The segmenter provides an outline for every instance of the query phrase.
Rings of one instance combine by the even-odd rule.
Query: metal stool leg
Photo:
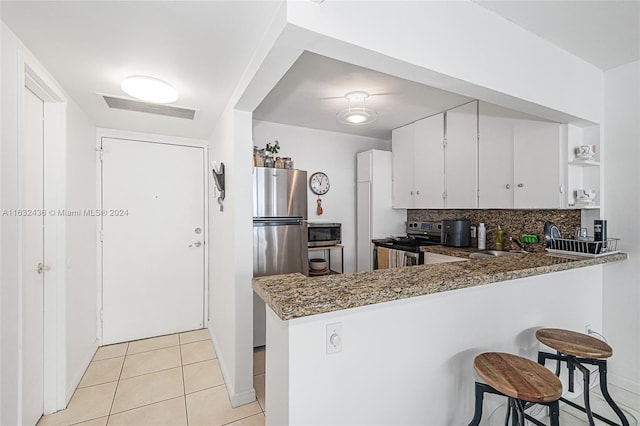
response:
[[[507,407],[505,417],[505,423],[504,421],[505,426],[509,426],[509,421],[511,413],[512,407],[512,399],[510,398],[508,398]]]
[[[558,400],[548,404],[549,408],[550,426],[559,426],[559,404]]]
[[[585,411],[588,417],[589,425],[591,426],[595,426],[593,418],[593,414],[591,410],[590,403],[589,387],[590,379],[590,371],[580,363],[576,363],[575,365],[581,372],[583,376],[583,392],[584,404]]]
[[[479,426],[482,415],[483,401],[483,397],[485,390],[486,385],[476,382],[475,385],[475,407],[474,416],[469,425],[470,426]]]
[[[629,423],[622,411],[619,407],[613,400],[608,391],[607,384],[607,364],[606,360],[597,362],[599,370],[600,386],[603,396],[615,413],[620,419],[622,423],[622,426],[629,426]]]

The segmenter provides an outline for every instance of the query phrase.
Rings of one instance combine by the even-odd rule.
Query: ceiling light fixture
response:
[[[346,94],[345,97],[348,102],[348,108],[338,113],[337,116],[338,120],[342,123],[350,125],[363,125],[372,123],[377,119],[378,115],[376,112],[370,109],[366,108],[365,101],[370,95],[366,92],[362,91],[354,91]]]
[[[158,103],[170,103],[176,101],[178,98],[178,94],[177,90],[167,83],[159,79],[147,76],[142,76],[138,75],[129,77],[122,81],[121,86],[123,91],[134,98],[149,102]]]

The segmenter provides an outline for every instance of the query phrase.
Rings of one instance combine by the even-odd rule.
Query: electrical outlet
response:
[[[591,330],[591,326],[590,324],[586,324],[585,326],[585,330],[584,333],[588,335],[590,334]]]
[[[474,226],[471,226],[470,229],[471,238],[476,238],[476,229],[478,229]]]
[[[326,350],[327,354],[331,354],[341,352],[342,348],[342,328],[341,323],[334,323],[326,326]]]

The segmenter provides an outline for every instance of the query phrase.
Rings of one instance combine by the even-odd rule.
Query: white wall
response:
[[[580,330],[588,323],[597,329],[601,328],[602,265],[508,281],[314,316],[283,322],[269,308],[267,324],[266,389],[266,425],[273,425],[464,425],[472,419],[475,374],[472,359],[481,352],[498,351],[513,353],[536,360],[539,346],[535,337],[535,329],[549,326]],[[342,352],[326,355],[326,326],[337,322],[342,324]],[[485,421],[498,403],[504,403],[506,399],[487,395],[485,402]],[[566,303],[580,293],[580,303]],[[288,371],[282,370],[288,359]],[[289,378],[284,385],[279,378]]]
[[[381,1],[353,2],[329,1],[321,3],[287,0],[287,19],[289,23],[319,35],[303,48],[341,60],[442,88],[507,107],[547,118],[547,108],[595,122],[600,122],[602,116],[603,76],[599,69],[500,16],[470,1],[433,2],[429,1]]]
[[[2,138],[0,145],[1,176],[0,209],[14,209],[19,206],[17,188],[20,179],[17,160],[18,156],[18,102],[19,78],[18,51],[32,65],[37,66],[38,72],[55,85],[54,89],[65,97],[66,115],[66,135],[61,145],[67,151],[54,153],[56,170],[45,170],[46,176],[57,175],[64,184],[62,187],[51,187],[51,181],[44,187],[60,193],[46,195],[57,200],[62,194],[62,208],[95,208],[95,128],[74,102],[67,97],[55,81],[11,31],[2,23],[2,37]],[[62,220],[62,227],[57,219],[46,218],[61,232],[58,246],[66,247],[68,269],[60,275],[68,279],[57,284],[61,290],[57,295],[58,320],[61,325],[56,336],[46,336],[45,341],[52,339],[62,344],[57,349],[60,365],[53,366],[58,377],[57,389],[46,388],[57,393],[53,398],[54,409],[63,407],[70,397],[95,349],[96,341],[96,304],[97,300],[95,222],[75,217]],[[1,360],[2,394],[0,424],[17,424],[19,407],[19,359],[21,355],[19,344],[19,266],[19,224],[15,216],[2,216],[1,258],[1,329],[2,353]],[[50,259],[52,271],[66,268],[64,259]]]
[[[320,216],[316,215],[317,196],[308,189],[308,220],[337,222],[342,224],[344,252],[344,272],[354,272],[356,268],[356,153],[372,149],[391,150],[391,142],[373,138],[254,120],[253,125],[253,141],[255,145],[261,147],[278,140],[281,147],[278,155],[292,157],[296,169],[307,170],[309,178],[313,172],[321,171],[327,174],[331,184],[329,192],[321,197],[324,214]]]
[[[0,326],[1,356],[0,385],[2,389],[1,413],[0,424],[17,424],[18,390],[18,352],[17,348],[18,338],[18,222],[16,217],[8,216],[0,216],[2,234],[0,240],[1,248],[0,269],[1,301],[2,305]],[[17,123],[17,66],[16,49],[19,42],[2,22],[1,32],[2,48],[0,52],[1,57],[2,97],[1,123],[0,158],[1,163],[0,190],[0,206],[2,210],[18,208],[17,189],[17,127],[9,123]]]
[[[218,195],[210,183],[209,198],[210,211],[209,228],[211,245],[209,253],[209,328],[230,398],[233,406],[244,404],[255,400],[252,379],[252,307],[253,299],[251,286],[252,270],[252,168],[251,113],[238,111],[230,104],[223,113],[209,142],[209,159],[225,165],[225,181],[226,197],[224,201],[224,210],[220,211],[217,199]]]
[[[66,247],[67,251],[66,298],[66,391],[68,401],[71,397],[94,353],[97,345],[97,222],[95,217],[74,216],[66,218]],[[66,197],[67,208],[71,210],[97,209],[96,184],[96,171],[97,163],[95,146],[96,128],[72,100],[68,103],[67,120]]]
[[[629,260],[604,268],[604,333],[614,349],[614,355],[610,362],[609,372],[612,382],[640,394],[640,228],[637,221],[640,216],[640,172],[638,166],[640,162],[640,61],[631,63],[605,72],[604,135],[605,163],[604,170],[606,217],[608,221],[608,236],[621,238],[620,247],[629,253]]]

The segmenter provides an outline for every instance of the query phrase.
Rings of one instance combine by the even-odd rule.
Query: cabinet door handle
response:
[[[508,189],[512,188],[511,187],[511,185],[510,184],[506,184],[505,188]]]
[[[410,191],[410,195],[414,195],[414,192],[412,191]]]
[[[419,195],[420,193],[419,189],[417,192],[416,190],[416,195]]]
[[[524,187],[524,184],[520,183],[521,184],[517,184],[517,187],[521,188]]]

